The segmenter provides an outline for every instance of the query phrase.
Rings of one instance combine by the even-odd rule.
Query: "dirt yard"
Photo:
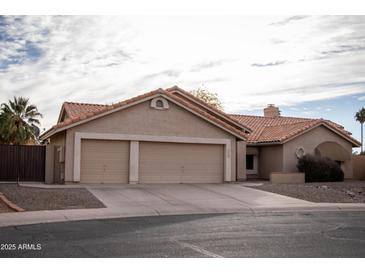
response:
[[[338,182],[316,183],[294,184],[272,184],[268,182],[260,186],[252,186],[253,188],[301,199],[313,202],[334,203],[365,203],[365,181],[347,181],[343,182]]]
[[[105,207],[103,203],[101,202],[87,190],[83,188],[69,188],[47,189],[19,186],[16,184],[0,184],[0,191],[11,201],[27,211],[46,210],[71,209],[96,208]],[[0,204],[0,213],[3,207]]]
[[[0,198],[0,213],[13,212],[15,212],[11,209],[10,209]]]

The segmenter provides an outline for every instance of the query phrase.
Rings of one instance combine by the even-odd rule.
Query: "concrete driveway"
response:
[[[313,203],[285,196],[253,189],[237,184],[140,184],[136,185],[121,185],[117,186],[109,185],[91,185],[86,187],[109,208],[114,210],[118,210],[127,214],[133,212],[137,214],[148,213],[161,215],[166,214],[194,213],[237,212],[248,211],[260,208],[286,208],[307,207],[313,205]]]
[[[0,214],[0,227],[29,224],[83,220],[116,218],[145,216],[216,213],[247,213],[301,211],[319,211],[365,210],[364,204],[336,204],[314,203],[246,187],[242,184],[185,184],[113,185],[60,185],[28,184],[28,186],[47,188],[71,188],[85,187],[90,191],[108,207],[104,208],[31,211]]]

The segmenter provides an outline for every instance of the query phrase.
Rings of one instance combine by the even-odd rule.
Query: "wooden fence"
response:
[[[0,181],[45,181],[45,146],[37,145],[10,145],[0,144]]]

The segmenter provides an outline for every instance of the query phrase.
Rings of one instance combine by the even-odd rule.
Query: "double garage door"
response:
[[[139,142],[139,183],[219,183],[223,182],[224,171],[224,145],[199,144],[173,143],[145,142]],[[88,183],[128,183],[129,179],[129,141],[89,140],[82,140],[81,151],[81,182]]]

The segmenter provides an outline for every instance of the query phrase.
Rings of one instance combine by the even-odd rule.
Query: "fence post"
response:
[[[20,178],[20,166],[19,168],[20,164],[20,145],[16,145],[17,159],[16,163],[17,169],[17,183],[19,186]]]

